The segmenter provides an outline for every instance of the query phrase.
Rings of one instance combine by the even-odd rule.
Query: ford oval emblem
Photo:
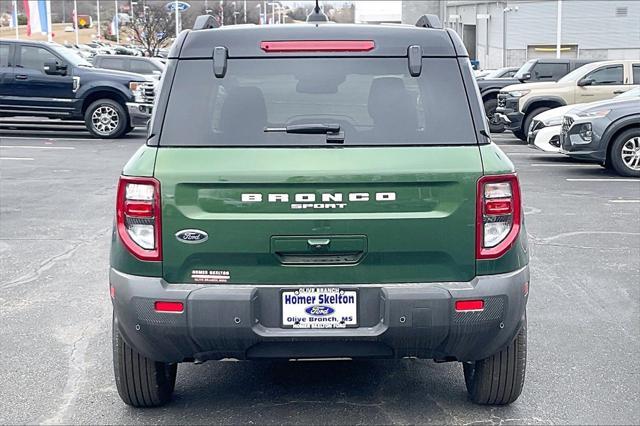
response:
[[[306,308],[305,311],[307,314],[315,316],[325,316],[330,315],[336,311],[332,308],[332,307],[320,305],[313,305]]]
[[[195,229],[187,229],[179,231],[175,234],[177,240],[184,243],[193,244],[202,243],[208,239],[208,234],[203,231]]]

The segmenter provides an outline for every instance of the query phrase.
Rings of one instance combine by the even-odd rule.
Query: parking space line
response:
[[[24,140],[37,141],[42,140],[48,142],[71,141],[105,141],[109,139],[89,138],[75,138],[71,137],[67,138],[52,138],[44,136],[34,137],[24,137],[16,136],[2,135],[5,139],[10,140]]]
[[[25,161],[33,161],[34,159],[35,158],[19,157],[0,157],[0,160],[6,160]]]
[[[640,183],[640,179],[628,178],[572,178],[567,178],[566,181],[573,182],[633,182]]]
[[[510,152],[503,150],[504,153],[509,156],[527,155],[536,156],[550,156],[549,154],[532,152]]]
[[[609,200],[610,203],[640,203],[640,200],[624,199],[619,199],[615,200]]]
[[[0,149],[5,148],[26,149],[41,149],[68,150],[72,150],[76,148],[74,147],[68,147],[46,146],[30,146],[24,145],[26,146],[14,145],[0,145]]]
[[[597,166],[597,164],[573,164],[569,163],[557,164],[531,163],[530,166],[535,167],[590,167],[592,168]]]

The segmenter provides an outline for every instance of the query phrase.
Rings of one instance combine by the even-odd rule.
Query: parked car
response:
[[[101,68],[132,72],[149,76],[159,79],[166,66],[160,60],[156,58],[116,55],[98,55],[93,58],[93,65],[97,68]]]
[[[111,248],[110,290],[113,304],[113,355],[117,389],[125,404],[140,407],[163,405],[172,397],[178,363],[225,359],[295,359],[335,357],[422,358],[461,362],[470,399],[481,404],[509,404],[519,397],[523,386],[526,360],[526,307],[529,291],[529,255],[518,178],[508,157],[490,139],[466,49],[458,35],[431,16],[419,19],[419,26],[339,25],[302,24],[208,28],[215,25],[214,17],[198,17],[195,31],[183,30],[174,43],[146,143],[126,164],[118,185],[116,219]]]
[[[623,176],[640,177],[640,87],[630,92],[628,96],[622,96],[612,100],[591,103],[575,107],[566,113],[563,119],[562,130],[560,135],[561,151],[571,157],[599,163]]]
[[[117,138],[130,131],[136,126],[145,126],[150,116],[154,99],[155,80],[139,74],[100,69],[95,68],[72,50],[55,43],[20,40],[8,40],[0,39],[0,103],[2,107],[1,116],[35,116],[68,119],[82,119],[93,136],[105,138]]]
[[[575,104],[555,108],[541,113],[534,117],[531,123],[528,133],[528,143],[530,147],[547,152],[560,152],[560,137],[562,121],[565,113],[582,104]]]
[[[476,78],[481,78],[496,70],[489,69],[487,70],[478,70],[474,71],[474,74]]]
[[[562,59],[533,59],[526,62],[516,73],[512,78],[490,78],[486,77],[477,81],[478,86],[481,94],[490,129],[492,133],[499,133],[505,131],[505,126],[503,120],[495,115],[498,104],[498,93],[504,88],[511,85],[527,82],[557,81],[565,75],[585,64],[594,61],[586,60]]]
[[[513,131],[514,135],[522,140],[526,140],[528,130],[532,120],[536,115],[553,108],[566,105],[610,99],[640,84],[640,60],[620,60],[595,62],[585,65],[566,75],[557,82],[541,83],[531,83],[508,86],[501,90],[498,99],[498,106],[496,110],[499,118],[507,123],[507,129]]]
[[[531,147],[547,152],[559,152],[561,148],[560,141],[560,136],[562,123],[564,115],[573,110],[588,104],[574,104],[556,108],[543,112],[535,117],[532,121],[528,133],[528,142]],[[627,99],[633,99],[640,100],[640,87],[637,87],[615,97],[616,100]]]
[[[480,76],[476,75],[477,80],[486,79],[491,79],[512,78],[516,74],[520,67],[505,67],[495,70],[490,70],[485,74]]]

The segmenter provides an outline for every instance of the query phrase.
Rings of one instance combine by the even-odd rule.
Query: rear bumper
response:
[[[359,290],[359,327],[347,329],[284,329],[280,327],[280,290],[287,287],[266,286],[170,284],[162,279],[129,275],[110,269],[110,282],[114,292],[113,303],[118,327],[126,342],[149,358],[159,361],[172,362],[229,358],[244,359],[282,358],[364,357],[387,358],[414,357],[466,361],[486,358],[510,343],[522,324],[528,296],[529,266],[512,273],[477,277],[468,282],[367,285],[348,285]],[[454,302],[461,299],[484,299],[484,311],[455,312]],[[153,309],[156,300],[182,301],[185,310],[181,313],[158,313]]]
[[[145,127],[148,121],[151,117],[153,106],[150,104],[137,103],[131,102],[126,103],[130,120],[130,127]]]

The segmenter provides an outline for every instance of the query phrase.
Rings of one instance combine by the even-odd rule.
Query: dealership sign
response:
[[[175,12],[177,6],[178,11],[183,12],[190,8],[190,4],[183,1],[171,1],[166,4],[166,9],[170,12]]]

